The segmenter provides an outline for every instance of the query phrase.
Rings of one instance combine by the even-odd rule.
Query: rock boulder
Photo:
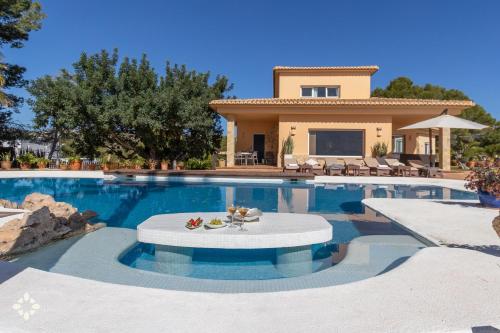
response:
[[[98,215],[94,212],[88,211],[80,214],[77,209],[71,205],[63,202],[56,202],[51,196],[38,193],[32,193],[26,197],[21,206],[6,200],[0,200],[0,205],[9,208],[20,208],[29,211],[24,214],[22,218],[13,219],[0,226],[0,258],[14,255],[35,249],[52,241],[94,231],[106,225],[102,223],[90,224],[88,220]]]

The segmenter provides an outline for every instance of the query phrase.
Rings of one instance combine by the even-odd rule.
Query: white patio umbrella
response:
[[[432,160],[432,129],[437,128],[464,129],[479,130],[489,127],[484,125],[471,121],[461,118],[453,116],[447,114],[448,110],[446,108],[441,115],[437,117],[426,120],[407,126],[400,128],[400,130],[415,129],[429,129],[429,162],[433,168],[434,164]]]

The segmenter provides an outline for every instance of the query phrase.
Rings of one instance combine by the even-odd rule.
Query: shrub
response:
[[[40,157],[36,159],[36,163],[39,165],[45,165],[45,166],[49,164],[50,160],[44,157]]]
[[[80,156],[76,155],[72,156],[68,158],[69,163],[71,163],[80,162],[81,160]]]
[[[37,158],[33,153],[29,152],[18,157],[17,160],[20,164],[29,164],[30,166],[36,163],[37,162]]]
[[[493,168],[480,166],[473,169],[471,173],[466,177],[466,181],[465,188],[478,191],[486,192],[499,198],[500,196],[500,168]]]
[[[140,156],[135,156],[131,161],[133,166],[140,167],[142,168],[146,162],[144,158]]]
[[[200,160],[202,159],[190,158],[186,163],[186,169],[195,170],[204,170],[211,169],[211,161],[208,159]]]
[[[0,154],[0,160],[3,161],[11,161],[11,159],[12,157],[10,152],[7,152]]]

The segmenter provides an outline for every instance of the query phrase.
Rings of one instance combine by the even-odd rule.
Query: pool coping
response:
[[[317,176],[313,179],[301,180],[298,181],[316,185],[329,184],[363,184],[386,185],[425,185],[438,186],[463,191],[470,191],[464,188],[465,180],[434,178],[410,177],[382,177],[368,176],[364,177],[344,176]],[[73,171],[51,170],[27,170],[25,171],[13,170],[7,171],[0,171],[0,179],[25,178],[89,178],[110,180],[119,179],[131,179],[131,177],[110,174],[99,171]],[[293,183],[293,180],[285,178],[276,178],[228,177],[222,177],[212,176],[208,177],[198,176],[161,176],[142,175],[132,177],[134,179],[146,181],[169,181],[193,183],[199,182],[204,183],[271,183],[275,184],[280,183]]]
[[[363,265],[365,256],[370,253],[370,246],[374,246],[375,250],[380,248],[380,240],[386,241],[387,246],[404,246],[403,253],[409,256],[416,255],[420,250],[414,251],[421,243],[409,235],[384,235],[362,236],[356,238],[351,241],[347,250],[347,256],[335,266],[308,275],[283,279],[251,280],[215,280],[162,274],[157,272],[130,267],[122,262],[127,252],[138,246],[136,230],[112,227],[106,227],[78,238],[66,239],[42,248],[13,262],[23,266],[32,266],[45,269],[50,265],[50,271],[105,282],[135,286],[189,292],[218,293],[248,293],[283,292],[296,290],[324,288],[334,285],[348,284],[375,276],[389,267],[393,262],[386,259],[372,262],[368,265]],[[57,261],[53,264],[49,261],[57,257]]]

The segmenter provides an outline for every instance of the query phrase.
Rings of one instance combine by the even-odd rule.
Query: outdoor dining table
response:
[[[240,152],[237,154],[240,154],[243,158],[244,156],[245,164],[246,165],[248,165],[248,159],[252,157],[252,153],[250,152]]]

